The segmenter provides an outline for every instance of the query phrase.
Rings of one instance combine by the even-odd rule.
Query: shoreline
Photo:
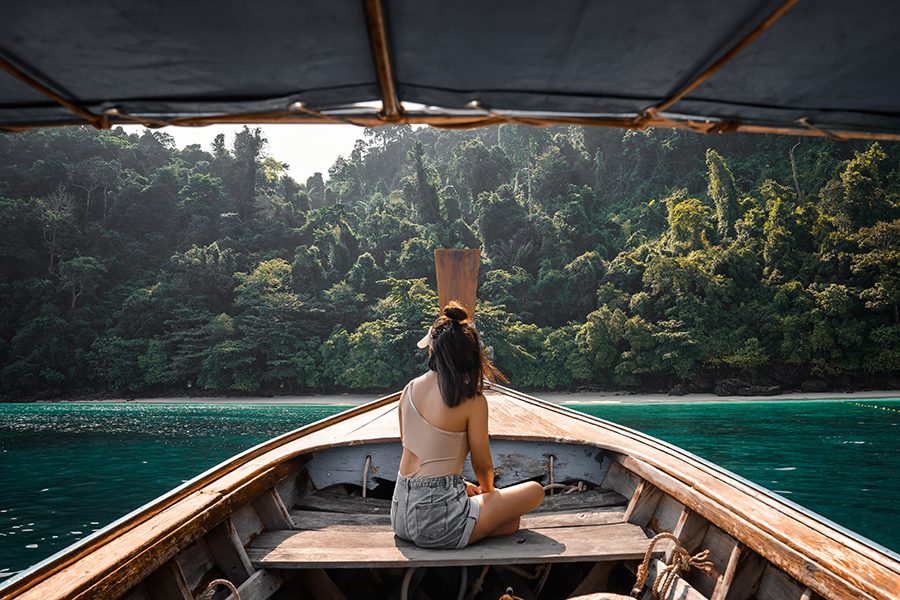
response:
[[[536,392],[527,394],[555,404],[565,405],[642,404],[675,404],[801,401],[814,400],[870,400],[900,399],[900,390],[871,390],[869,391],[804,393],[793,392],[767,396],[718,396],[711,393],[689,394],[678,396],[661,393],[599,392]],[[227,397],[223,396],[201,396],[90,399],[36,401],[29,403],[46,404],[140,404],[144,405],[165,404],[206,404],[239,405],[245,404],[299,406],[358,406],[384,396],[384,394],[333,394],[313,396],[276,396],[270,397],[248,396]]]

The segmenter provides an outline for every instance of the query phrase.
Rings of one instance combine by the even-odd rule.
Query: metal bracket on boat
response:
[[[362,497],[366,498],[367,492],[367,484],[368,474],[371,464],[371,455],[367,455],[365,460],[363,472],[362,477]]]
[[[551,454],[549,456],[549,478],[550,492],[552,496],[554,487],[555,482],[554,477],[555,455]]]

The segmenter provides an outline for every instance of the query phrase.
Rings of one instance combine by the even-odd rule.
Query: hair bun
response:
[[[468,313],[462,305],[455,301],[452,301],[443,308],[443,315],[452,320],[461,321],[468,319]]]

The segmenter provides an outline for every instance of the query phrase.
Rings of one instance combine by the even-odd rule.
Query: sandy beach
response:
[[[869,391],[806,393],[797,392],[768,396],[718,396],[711,393],[676,396],[663,393],[647,394],[638,394],[626,392],[535,392],[530,395],[558,404],[668,404],[691,403],[758,402],[819,400],[900,399],[900,390],[873,390]],[[78,400],[74,402],[97,403],[185,404],[236,404],[357,406],[381,397],[378,393],[368,394],[346,394],[307,396],[282,396],[260,397],[253,396],[225,397],[209,396],[101,399],[97,400]]]

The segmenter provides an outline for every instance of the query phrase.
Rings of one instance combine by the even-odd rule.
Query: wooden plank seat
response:
[[[299,498],[296,503],[296,507],[304,510],[354,514],[390,515],[390,500],[347,495],[326,491],[313,491]],[[628,499],[613,490],[589,490],[584,492],[547,496],[542,505],[534,512],[546,512],[566,510],[607,508],[614,511],[616,507],[625,507]]]
[[[549,496],[538,510],[523,517],[522,530],[513,536],[487,539],[463,550],[436,550],[422,549],[393,535],[390,525],[390,500],[365,498],[325,491],[315,491],[298,498],[295,509],[290,511],[294,529],[268,532],[259,535],[247,549],[251,562],[258,568],[296,569],[357,567],[362,563],[374,567],[470,565],[642,559],[649,540],[641,527],[624,522],[626,498],[615,492],[607,490],[591,490],[579,493]],[[658,546],[660,556],[665,550],[664,546]]]
[[[642,528],[632,523],[616,523],[523,529],[511,536],[486,539],[464,549],[439,550],[423,549],[396,537],[387,525],[359,526],[350,530],[343,528],[329,528],[267,532],[257,537],[246,550],[251,562],[257,568],[294,569],[324,568],[393,567],[509,564],[591,561],[641,560],[648,546],[648,539]],[[658,544],[657,555],[662,557],[667,547]]]
[[[328,529],[332,531],[390,530],[390,514],[356,514],[333,512],[312,511],[296,509],[289,512],[296,530],[309,530]],[[602,507],[593,509],[542,513],[533,513],[523,516],[522,529],[531,529],[624,523],[625,510],[620,507]]]

